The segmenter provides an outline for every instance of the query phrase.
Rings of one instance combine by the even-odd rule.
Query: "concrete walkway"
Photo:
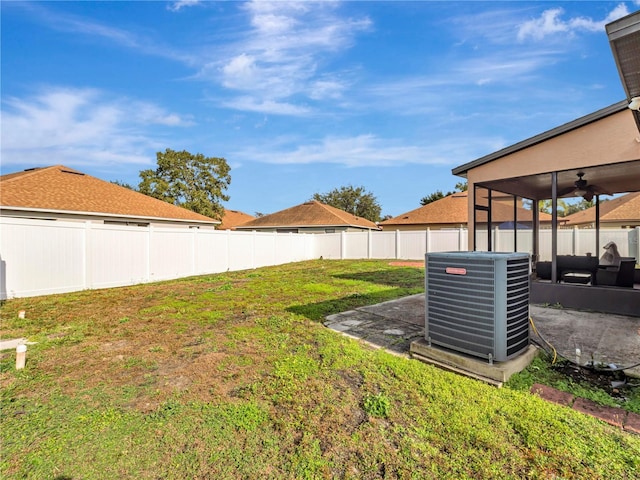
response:
[[[628,376],[640,377],[640,366],[628,368],[640,362],[640,318],[537,306],[531,305],[530,314],[537,331],[542,339],[531,330],[531,339],[541,343],[544,339],[554,347],[560,356],[585,364],[592,361],[625,369]],[[374,345],[402,355],[408,355],[411,343],[424,338],[425,310],[425,294],[419,294],[328,316],[324,323],[329,328],[368,342]],[[576,349],[580,350],[580,356],[576,358]]]

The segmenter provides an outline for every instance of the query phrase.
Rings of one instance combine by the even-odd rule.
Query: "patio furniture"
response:
[[[618,266],[600,266],[597,272],[596,279],[597,284],[601,286],[616,286],[620,287],[633,288],[634,282],[635,258],[631,257],[622,257]]]
[[[564,281],[568,283],[595,284],[599,261],[597,257],[591,256],[558,255],[556,258],[557,282]],[[552,262],[536,262],[536,273],[539,279],[551,280],[551,268]]]

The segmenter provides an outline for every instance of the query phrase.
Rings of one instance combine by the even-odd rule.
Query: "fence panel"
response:
[[[135,226],[103,225],[98,224],[87,224],[87,246],[86,250],[87,266],[86,288],[95,289],[126,285],[131,285],[148,281],[149,273],[147,269],[149,253],[149,236],[148,229]]]
[[[343,232],[343,239],[344,243],[342,251],[342,259],[361,259],[368,258],[368,254],[369,236],[368,232]]]
[[[315,253],[314,257],[317,258],[322,257],[325,259],[340,259],[342,254],[342,237],[341,233],[331,233],[327,234],[313,234],[314,246]]]
[[[229,260],[229,270],[234,271],[254,268],[253,267],[254,263],[253,253],[254,241],[254,234],[251,232],[231,232],[229,238],[228,256]]]
[[[411,260],[423,260],[427,249],[426,240],[427,231],[405,231],[400,233],[398,237],[399,245],[397,254],[397,258]]]
[[[459,229],[453,230],[446,229],[448,230],[431,230],[429,234],[429,252],[438,252],[457,251],[461,250],[459,247],[459,239],[460,233]],[[467,236],[466,230],[464,230],[464,235]]]
[[[2,231],[0,238],[0,297],[4,299],[19,296],[34,296],[53,293],[64,293],[85,289],[85,266],[84,262],[85,242],[85,225],[82,223],[39,221],[35,224],[33,220],[0,218],[0,224]]]
[[[226,231],[219,231],[204,229],[198,229],[195,240],[195,269],[194,274],[199,275],[226,271],[228,268],[228,253],[227,249],[228,241],[228,236]]]
[[[186,229],[166,227],[151,227],[149,263],[150,281],[156,281],[187,277],[195,274],[195,237],[198,229]]]
[[[396,232],[383,232],[372,232],[371,252],[370,257],[376,259],[384,259],[395,258],[396,252]]]

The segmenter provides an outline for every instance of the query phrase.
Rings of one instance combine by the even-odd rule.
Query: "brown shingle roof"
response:
[[[618,223],[628,222],[632,224],[636,224],[640,223],[640,192],[634,192],[600,203],[600,222],[605,223],[613,222]],[[595,223],[595,206],[590,208],[565,217],[568,226]]]
[[[221,224],[216,228],[222,230],[235,229],[235,227],[243,224],[251,220],[255,219],[255,217],[240,211],[231,210],[225,209]]]
[[[283,228],[310,227],[353,227],[378,230],[379,228],[375,223],[363,218],[355,216],[337,208],[327,205],[315,200],[304,203],[275,213],[257,218],[237,227],[237,229],[268,228],[285,227]]]
[[[468,221],[468,192],[457,192],[443,198],[393,218],[384,221],[379,224],[384,227],[389,227],[397,225],[449,225],[453,226],[466,225]],[[500,202],[493,202],[492,209],[492,223],[513,221],[513,206]],[[517,211],[518,221],[532,221],[532,211],[519,207]],[[540,212],[540,221],[551,221],[551,216]]]
[[[147,219],[158,219],[205,223],[219,223],[213,219],[100,179],[61,165],[32,169],[0,176],[0,204],[3,208],[16,207],[22,209],[31,209],[52,212],[90,213],[120,217],[139,217]]]

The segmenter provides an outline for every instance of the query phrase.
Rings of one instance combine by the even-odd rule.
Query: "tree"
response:
[[[375,222],[380,221],[381,207],[373,194],[365,191],[364,187],[343,186],[324,194],[315,193],[312,199],[345,211],[359,217]]]
[[[224,214],[224,209],[219,200],[229,201],[229,196],[224,193],[231,181],[229,166],[224,158],[206,157],[201,154],[194,155],[186,151],[177,152],[167,148],[164,152],[157,152],[157,168],[144,170],[140,172],[141,181],[138,187],[140,192],[153,197],[215,219],[221,219]]]
[[[441,199],[445,197],[446,196],[451,194],[451,192],[449,192],[445,195],[442,191],[438,190],[437,191],[432,193],[425,197],[424,197],[420,200],[420,204],[424,206],[428,204]]]
[[[455,184],[455,191],[451,193],[459,192],[463,192],[468,190],[468,185],[467,181],[462,181]]]
[[[428,204],[441,199],[454,193],[459,192],[467,191],[468,185],[466,181],[462,181],[457,183],[456,183],[454,191],[450,191],[445,194],[441,190],[437,190],[437,191],[425,197],[420,200],[420,204],[424,206]]]
[[[111,181],[110,183],[126,188],[131,190],[136,191],[136,188],[129,184],[118,180],[114,180],[116,181]]]
[[[589,201],[582,199],[577,203],[567,204],[563,212],[563,216],[567,216],[577,212],[585,210],[594,206],[595,204],[594,200]],[[602,199],[600,203],[602,203]]]

